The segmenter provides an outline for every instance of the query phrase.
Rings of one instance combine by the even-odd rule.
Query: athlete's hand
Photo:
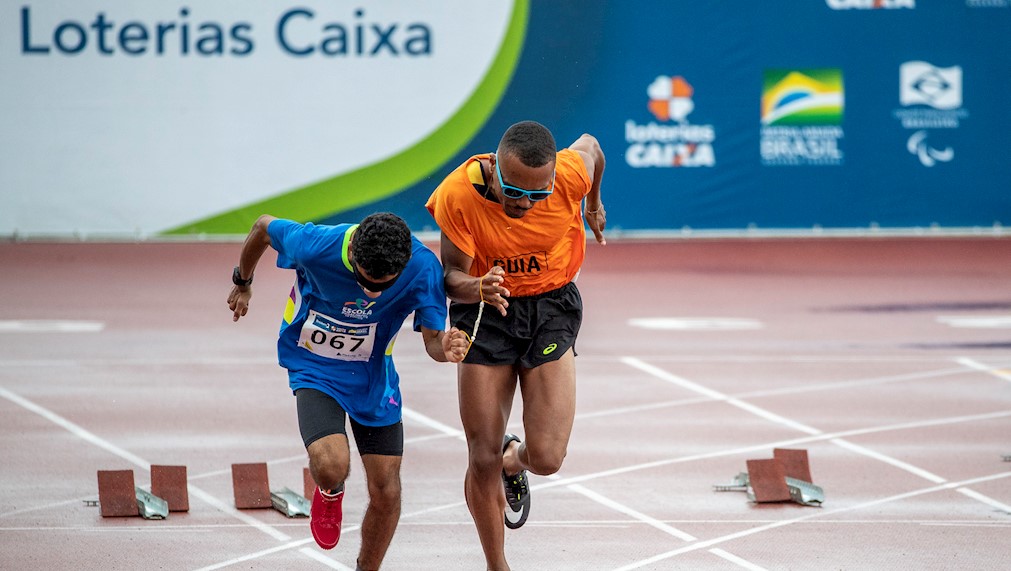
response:
[[[252,290],[251,286],[233,286],[227,300],[229,309],[233,310],[233,322],[238,321],[240,317],[245,316],[248,311],[249,302],[252,295]]]
[[[596,239],[601,245],[606,245],[606,240],[603,234],[606,224],[606,211],[601,203],[597,210],[587,209],[584,215],[588,225],[593,232]]]
[[[448,362],[455,363],[462,362],[467,353],[470,344],[467,335],[462,331],[455,327],[453,327],[442,336],[442,347]]]
[[[506,310],[509,304],[506,298],[510,296],[509,290],[503,286],[505,271],[501,266],[494,266],[480,279],[479,286],[481,299],[486,303],[496,307],[503,317],[507,315]]]

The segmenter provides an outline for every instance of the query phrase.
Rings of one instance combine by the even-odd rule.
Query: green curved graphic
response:
[[[260,215],[267,213],[279,217],[302,221],[316,220],[388,197],[415,184],[433,172],[460,151],[475,135],[493,113],[510,82],[518,62],[524,42],[529,10],[529,0],[514,0],[513,10],[503,42],[486,75],[470,97],[448,120],[429,135],[404,151],[380,162],[238,208],[165,231],[163,235],[210,234],[245,234]]]

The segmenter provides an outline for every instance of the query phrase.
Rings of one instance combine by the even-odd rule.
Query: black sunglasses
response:
[[[387,281],[381,283],[372,281],[365,277],[359,270],[357,264],[352,263],[353,270],[356,280],[360,286],[369,291],[375,293],[384,291],[395,285],[401,274],[399,273],[393,278]]]

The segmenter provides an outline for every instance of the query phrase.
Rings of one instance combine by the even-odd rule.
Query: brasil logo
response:
[[[760,113],[761,127],[761,156],[764,165],[842,165],[843,154],[839,144],[843,136],[842,124],[844,105],[843,77],[841,69],[816,69],[794,70],[770,69],[764,71]]]
[[[842,120],[844,97],[841,70],[835,69],[797,71],[765,70],[761,110],[761,120],[763,125],[840,125]]]

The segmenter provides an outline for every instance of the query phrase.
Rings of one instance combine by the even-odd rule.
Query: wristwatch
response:
[[[233,271],[232,278],[233,284],[240,286],[249,286],[253,281],[253,274],[247,279],[242,279],[241,276],[240,271],[238,266],[235,266]]]

